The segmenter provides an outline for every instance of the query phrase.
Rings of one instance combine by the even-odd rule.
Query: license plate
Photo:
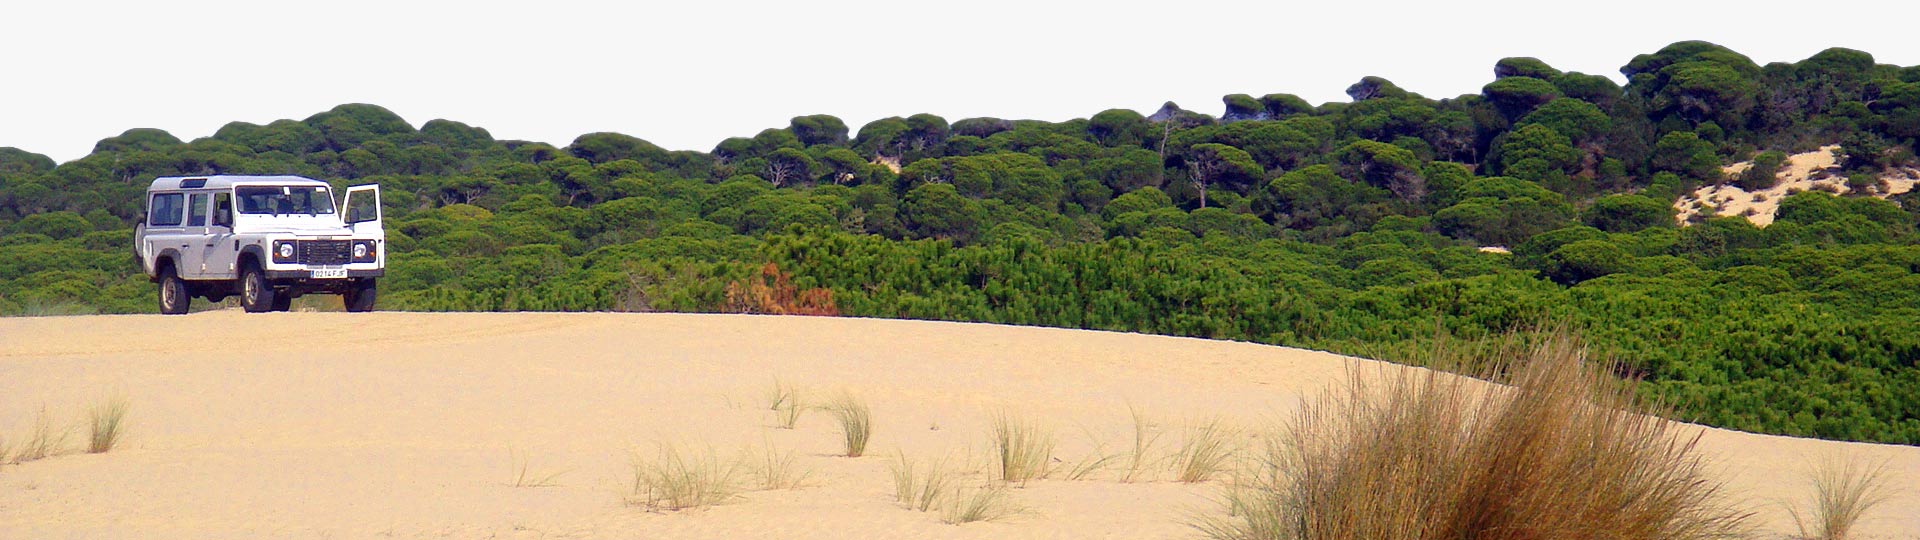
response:
[[[343,268],[335,268],[333,269],[315,269],[311,270],[311,277],[318,279],[343,278],[347,278],[347,270]]]

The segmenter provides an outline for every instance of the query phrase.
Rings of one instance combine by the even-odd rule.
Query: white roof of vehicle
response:
[[[155,179],[147,191],[158,191],[184,189],[224,189],[236,186],[253,185],[298,186],[302,185],[327,186],[325,182],[300,176],[286,175],[254,176],[246,175],[210,175],[206,176],[190,176],[162,177]]]

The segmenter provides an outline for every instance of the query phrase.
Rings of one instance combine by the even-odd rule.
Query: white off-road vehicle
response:
[[[297,176],[159,177],[148,187],[145,218],[136,228],[134,251],[148,277],[159,286],[159,308],[165,314],[186,314],[192,296],[216,302],[237,294],[246,312],[286,311],[293,297],[318,293],[342,295],[347,311],[372,311],[376,296],[376,280],[384,274],[385,242],[377,184],[348,187],[337,212],[328,183]]]

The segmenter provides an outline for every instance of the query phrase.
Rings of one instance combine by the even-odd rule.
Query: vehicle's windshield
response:
[[[242,186],[235,188],[235,194],[239,202],[239,211],[243,214],[270,214],[274,215],[305,214],[333,214],[333,203],[328,188],[312,186]]]

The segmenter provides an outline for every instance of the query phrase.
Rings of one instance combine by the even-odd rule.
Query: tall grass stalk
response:
[[[1887,460],[1868,462],[1837,455],[1818,461],[1809,476],[1809,484],[1813,491],[1812,499],[1806,509],[1788,508],[1800,532],[1800,538],[1808,540],[1847,540],[1859,520],[1875,507],[1887,502],[1894,494],[1887,473]]]
[[[1051,432],[1028,418],[1003,412],[995,416],[992,426],[992,442],[998,462],[998,480],[1009,483],[1024,483],[1030,480],[1046,477],[1051,471],[1055,442]]]
[[[633,461],[633,487],[627,503],[657,511],[670,511],[711,506],[727,502],[738,496],[741,490],[738,482],[740,469],[738,460],[721,460],[711,448],[700,454],[686,454],[671,445],[662,445],[653,459],[642,459],[636,455]]]
[[[872,424],[870,410],[866,404],[851,395],[844,395],[826,407],[835,418],[841,427],[844,445],[844,455],[848,457],[859,457],[863,455],[872,431]]]
[[[1224,499],[1228,517],[1199,520],[1195,525],[1212,538],[1331,540],[1539,539],[1690,540],[1728,537],[1743,532],[1747,515],[1723,503],[1720,484],[1708,478],[1696,435],[1686,435],[1667,420],[1643,414],[1668,410],[1640,399],[1633,384],[1612,378],[1611,366],[1590,363],[1576,339],[1561,331],[1548,338],[1508,347],[1481,361],[1496,366],[1495,386],[1436,371],[1397,367],[1350,369],[1348,382],[1304,406],[1295,419],[1272,437],[1254,467],[1238,477]]]
[[[108,398],[89,409],[90,431],[88,453],[104,453],[113,449],[122,437],[125,419],[129,406],[127,399],[118,395]]]

